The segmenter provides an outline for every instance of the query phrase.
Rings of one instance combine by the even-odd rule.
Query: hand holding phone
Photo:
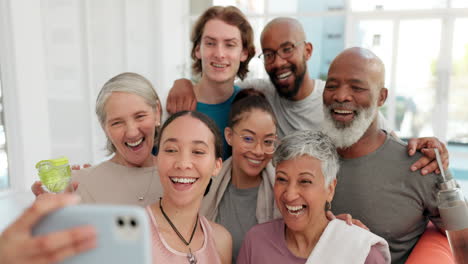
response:
[[[93,249],[65,260],[60,263],[73,264],[84,263],[88,264],[101,263],[125,264],[130,263],[148,264],[152,261],[149,223],[147,215],[143,208],[132,206],[102,205],[77,205],[64,208],[50,214],[43,218],[33,229],[33,236],[38,236],[52,233],[85,225],[90,225],[96,229],[97,237],[97,246]]]
[[[79,197],[71,194],[43,194],[41,199],[37,200],[21,215],[8,227],[4,231],[0,236],[0,263],[5,264],[21,264],[26,263],[30,264],[51,263],[55,263],[63,260],[69,257],[90,249],[96,246],[96,233],[94,228],[89,226],[76,226],[73,228],[38,236],[32,236],[32,229],[44,216],[65,206],[75,204],[79,202]]]

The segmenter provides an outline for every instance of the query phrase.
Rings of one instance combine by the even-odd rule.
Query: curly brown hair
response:
[[[249,62],[255,54],[255,48],[254,43],[253,30],[250,24],[242,12],[237,8],[233,6],[228,6],[224,7],[220,6],[213,6],[205,11],[198,19],[194,25],[191,36],[192,45],[191,56],[193,60],[192,67],[193,73],[197,75],[202,73],[202,67],[201,60],[196,57],[196,51],[200,44],[204,29],[205,24],[212,19],[218,19],[230,25],[235,26],[238,28],[241,34],[242,44],[243,50],[247,50],[248,55],[246,60],[240,63],[237,75],[242,81],[245,78],[247,73],[249,72],[248,67]]]

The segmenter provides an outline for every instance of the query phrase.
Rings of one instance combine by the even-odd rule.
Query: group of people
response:
[[[339,54],[331,64],[326,82],[310,78],[306,63],[313,54],[313,45],[307,41],[302,25],[293,18],[276,18],[266,25],[261,35],[262,57],[269,80],[247,80],[234,84],[237,75],[243,81],[248,73],[248,64],[255,54],[252,27],[238,8],[214,6],[205,11],[195,23],[192,34],[193,71],[201,77],[194,86],[189,80],[178,80],[170,92],[166,107],[172,115],[162,124],[162,105],[154,88],[148,80],[136,73],[122,73],[112,78],[103,86],[96,101],[96,114],[107,137],[107,148],[112,157],[101,164],[73,172],[73,179],[77,185],[76,193],[83,203],[105,203],[138,205],[146,208],[151,226],[154,263],[336,263],[404,263],[429,221],[442,228],[434,194],[438,176],[434,154],[430,149],[436,147],[443,152],[444,165],[448,167],[448,154],[444,145],[434,138],[412,139],[407,146],[395,136],[378,110],[385,102],[387,95],[384,64],[376,55],[364,48],[349,48]],[[38,237],[31,237],[31,227],[44,215],[61,207],[78,202],[77,197],[69,194],[44,194],[37,182],[32,188],[38,199],[0,237],[0,263],[52,263],[95,247],[96,235],[91,227],[81,227]],[[351,214],[358,226],[345,224],[341,219],[349,219]]]

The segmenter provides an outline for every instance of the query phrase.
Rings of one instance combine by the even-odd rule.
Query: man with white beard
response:
[[[332,210],[335,214],[350,213],[354,218],[359,219],[375,233],[388,241],[392,257],[392,263],[404,263],[417,241],[424,231],[429,220],[441,228],[441,221],[436,202],[436,185],[439,179],[434,172],[422,177],[407,169],[422,155],[418,153],[410,158],[407,154],[405,145],[377,126],[377,109],[383,105],[387,97],[387,90],[384,85],[385,75],[384,65],[380,59],[369,50],[361,48],[350,48],[339,54],[331,64],[323,95],[324,122],[323,127],[325,133],[331,137],[341,158],[341,167],[337,177],[336,193],[332,203]]]
[[[279,17],[270,21],[263,30],[261,36],[262,53],[259,57],[263,58],[265,70],[269,74],[269,79],[249,79],[235,84],[241,88],[254,88],[262,91],[273,108],[278,124],[278,134],[279,138],[299,130],[314,130],[320,128],[323,120],[322,105],[322,95],[324,88],[324,81],[311,78],[308,71],[307,62],[312,56],[314,50],[312,43],[308,42],[303,27],[297,19],[285,17]],[[442,154],[444,167],[448,167],[448,153],[446,147],[435,138],[409,139],[408,152],[412,156],[418,150],[422,150],[425,156],[411,165],[411,170],[415,171],[421,169],[420,173],[424,175],[437,169],[434,153],[425,149],[430,145],[437,145]],[[167,101],[167,109],[170,114],[184,110],[195,110],[196,100],[192,82],[186,79],[181,79],[174,82],[174,86],[169,93]],[[384,129],[389,129],[381,116],[379,126]]]

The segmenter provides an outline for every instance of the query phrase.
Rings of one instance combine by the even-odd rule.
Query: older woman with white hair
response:
[[[99,121],[107,137],[107,148],[109,155],[114,154],[111,159],[93,167],[77,171],[72,178],[80,183],[77,190],[83,202],[92,203],[103,203],[126,204],[145,206],[157,202],[162,192],[159,181],[152,151],[161,120],[161,108],[159,98],[151,83],[141,75],[134,73],[122,73],[112,78],[104,84],[96,100],[96,113]]]
[[[236,263],[367,263],[390,263],[390,255],[387,242],[380,237],[362,228],[355,226],[351,226],[340,220],[327,220],[326,211],[330,209],[336,184],[336,177],[339,167],[339,160],[335,148],[328,137],[321,132],[301,131],[283,138],[273,158],[273,163],[276,167],[274,190],[275,201],[283,218],[254,226],[246,235]]]
[[[95,110],[100,124],[106,135],[108,155],[112,155],[110,159],[90,168],[73,171],[72,180],[79,183],[76,191],[81,197],[82,203],[104,203],[146,206],[157,202],[162,193],[162,189],[160,185],[152,150],[159,129],[161,118],[161,107],[159,98],[151,83],[145,78],[139,74],[127,72],[117,75],[105,83],[97,97]],[[36,195],[41,194],[40,182],[36,182],[32,188]]]

